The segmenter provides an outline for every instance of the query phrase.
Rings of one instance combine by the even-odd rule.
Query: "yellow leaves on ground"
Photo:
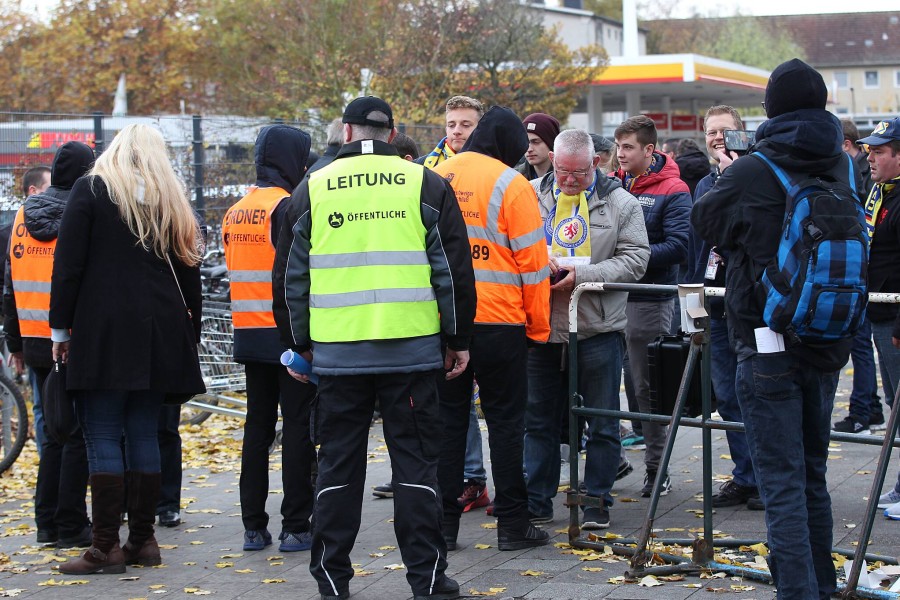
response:
[[[38,586],[44,587],[47,586],[62,586],[81,585],[85,585],[90,582],[87,580],[74,580],[66,579],[56,580],[51,578],[51,579],[38,583]]]
[[[261,582],[265,584],[276,584],[285,583],[286,581],[285,579],[281,578],[272,578],[270,579],[263,579]]]
[[[495,522],[492,522],[488,523],[482,523],[480,526],[485,529],[489,529],[494,530],[492,529],[497,529],[497,523]]]
[[[246,568],[244,569],[236,569],[235,571],[236,573],[245,574],[255,573],[254,569]]]
[[[405,569],[405,565],[401,563],[397,563],[395,564],[386,565],[385,564],[384,569],[389,570],[400,570]]]
[[[524,576],[535,577],[540,576],[545,574],[545,573],[541,571],[531,570],[528,570],[520,572],[520,575]]]
[[[663,583],[657,580],[657,578],[652,575],[647,575],[639,581],[638,585],[642,587],[653,587],[665,585]]]
[[[504,587],[492,587],[485,591],[480,591],[474,588],[470,588],[468,591],[468,595],[473,596],[495,596],[500,593],[504,592],[507,589]]]
[[[186,594],[197,595],[211,595],[213,592],[199,588],[193,587],[187,587],[183,589]]]
[[[492,546],[489,544],[475,544],[475,549],[482,550],[490,549]]]

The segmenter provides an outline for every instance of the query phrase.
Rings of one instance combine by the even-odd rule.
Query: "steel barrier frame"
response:
[[[615,553],[632,556],[626,577],[641,577],[649,574],[698,573],[704,570],[717,570],[773,584],[770,572],[714,562],[714,548],[756,544],[764,540],[715,540],[713,533],[711,430],[744,431],[743,423],[711,420],[711,389],[708,315],[694,321],[700,331],[691,334],[691,344],[672,416],[617,410],[586,408],[578,391],[578,303],[583,294],[589,292],[620,291],[659,294],[678,292],[680,286],[648,284],[591,282],[577,285],[571,293],[569,307],[568,379],[569,395],[569,457],[570,483],[566,492],[569,511],[569,544],[576,548],[595,549],[610,545]],[[636,419],[670,424],[660,466],[657,472],[646,517],[639,536],[636,540],[623,539],[614,544],[594,542],[580,537],[579,506],[602,507],[602,500],[579,493],[578,465],[580,432],[577,423],[578,416],[595,416]],[[668,468],[678,428],[682,425],[702,428],[703,502],[703,538],[665,539],[656,541],[676,545],[691,545],[692,558],[647,552],[662,484]],[[900,593],[858,587],[862,558],[898,564],[897,558],[866,553],[874,521],[880,491],[884,483],[892,447],[900,447],[897,437],[900,392],[898,388],[890,413],[884,437],[831,432],[831,440],[882,446],[868,502],[865,521],[856,550],[833,548],[833,552],[855,559],[846,583],[838,586],[843,598],[871,598],[887,600],[900,600]],[[699,358],[700,363],[702,418],[682,417],[693,372]],[[724,297],[725,289],[690,285],[690,292],[700,292],[705,301],[708,297]],[[900,294],[869,293],[869,302],[900,303]],[[677,565],[654,567],[646,566],[654,554]]]

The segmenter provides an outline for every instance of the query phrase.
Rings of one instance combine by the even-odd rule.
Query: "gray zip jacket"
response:
[[[618,181],[605,176],[596,170],[597,184],[588,200],[591,246],[591,265],[576,267],[576,285],[587,282],[608,282],[635,283],[644,275],[650,256],[649,244],[641,206],[633,196],[624,190]],[[628,294],[624,292],[590,292],[583,295],[579,303],[578,326],[578,339],[583,339],[602,333],[624,330],[626,323],[625,310]],[[551,291],[550,343],[563,343],[568,341],[568,308],[570,293]],[[541,214],[545,222],[556,201],[553,193],[554,175],[552,171],[541,178],[530,181],[538,196]]]

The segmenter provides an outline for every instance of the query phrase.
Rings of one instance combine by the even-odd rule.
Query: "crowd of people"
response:
[[[765,510],[772,573],[780,598],[827,599],[836,588],[825,464],[837,374],[852,354],[855,371],[849,414],[834,430],[856,434],[884,423],[875,375],[875,346],[888,405],[900,385],[900,322],[895,305],[868,305],[842,288],[783,328],[769,304],[790,292],[768,282],[797,268],[782,261],[795,209],[802,200],[810,212],[796,243],[843,243],[842,273],[869,271],[858,284],[874,292],[900,292],[895,261],[900,252],[900,118],[882,122],[868,138],[825,110],[827,91],[821,75],[797,58],[774,69],[766,90],[766,116],[749,153],[726,149],[726,131],[744,129],[740,114],[730,105],[712,106],[703,118],[707,155],[692,139],[660,141],[652,119],[632,115],[616,128],[613,140],[579,129],[566,129],[549,113],[525,116],[460,95],[446,103],[446,137],[421,157],[416,142],[396,130],[391,105],[376,96],[356,98],[328,128],[326,150],[309,169],[311,138],[287,124],[263,127],[255,145],[256,181],[223,218],[222,235],[231,282],[235,358],[246,370],[248,400],[239,483],[246,552],[273,544],[267,511],[269,453],[280,408],[284,422],[280,552],[310,551],[310,569],[323,599],[348,598],[354,571],[349,557],[361,522],[368,430],[376,407],[383,420],[393,477],[373,494],[394,500],[394,527],[414,599],[457,599],[460,586],[446,575],[448,552],[455,550],[462,513],[485,506],[496,519],[500,551],[545,546],[561,479],[561,445],[567,441],[569,369],[575,367],[585,407],[617,410],[623,377],[630,411],[652,412],[648,344],[679,329],[682,315],[674,294],[611,292],[583,296],[578,310],[577,365],[569,365],[568,304],[574,287],[587,281],[651,284],[702,283],[728,288],[725,300],[709,300],[713,387],[722,419],[746,423],[746,433],[727,431],[734,476],[712,497],[713,505]],[[5,326],[15,368],[31,367],[37,392],[55,364],[65,364],[81,430],[62,444],[42,430],[39,393],[35,403],[40,460],[35,509],[38,543],[89,549],[59,567],[64,574],[122,573],[128,565],[161,563],[152,524],[177,526],[181,447],[168,442],[177,426],[178,403],[203,390],[196,349],[201,311],[198,265],[204,243],[201,225],[167,159],[161,134],[144,125],[127,126],[95,161],[91,147],[72,141],[60,147],[51,169],[27,174],[26,200],[9,234],[4,293]],[[592,416],[584,420],[583,530],[609,528],[615,481],[633,470],[623,448],[645,445],[643,496],[666,495],[673,485],[660,463],[668,428],[657,422]],[[487,424],[493,495],[489,500],[475,398]],[[879,500],[887,518],[900,520],[900,478]],[[312,369],[284,368],[285,349],[298,354]],[[837,200],[826,217],[818,217],[820,188]],[[841,210],[847,212],[836,235],[820,235]],[[128,512],[128,538],[120,547],[122,512]],[[91,483],[91,519],[84,501]]]

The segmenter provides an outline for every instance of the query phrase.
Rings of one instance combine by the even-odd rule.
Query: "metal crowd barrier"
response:
[[[648,575],[695,574],[711,569],[773,584],[771,574],[766,571],[713,561],[715,548],[753,545],[766,540],[714,539],[712,516],[712,430],[745,431],[742,423],[711,420],[711,362],[709,348],[709,319],[704,309],[695,315],[694,325],[701,330],[691,335],[691,344],[672,416],[617,410],[586,408],[578,391],[577,330],[578,302],[586,292],[622,291],[660,294],[678,292],[680,286],[597,282],[579,284],[572,292],[569,307],[569,413],[570,481],[566,503],[570,510],[569,540],[572,547],[601,550],[609,545],[615,553],[632,556],[626,576],[638,578]],[[665,423],[670,425],[643,527],[637,539],[620,539],[615,543],[591,541],[580,536],[579,506],[602,506],[602,500],[579,492],[578,461],[580,432],[576,421],[579,416],[599,416]],[[703,502],[703,538],[655,538],[657,543],[692,546],[692,558],[648,551],[662,483],[666,475],[678,428],[682,425],[702,428]],[[886,476],[891,447],[900,447],[897,437],[900,392],[898,388],[883,439],[878,436],[831,432],[831,440],[882,446],[868,502],[865,521],[856,550],[833,548],[833,552],[853,558],[853,564],[847,582],[838,586],[843,598],[870,598],[888,600],[900,600],[900,594],[879,590],[857,587],[863,559],[897,565],[897,558],[866,553],[874,521],[879,495]],[[699,359],[700,363],[702,414],[700,418],[682,417],[694,369]],[[690,285],[685,287],[705,298],[712,296],[724,297],[725,289]],[[900,294],[870,293],[869,302],[900,303]],[[661,566],[648,566],[654,555],[674,564]]]
[[[186,405],[203,412],[220,414],[242,418],[246,418],[247,399],[234,397],[235,393],[242,394],[246,389],[246,378],[243,366],[233,361],[234,335],[230,303],[204,302],[201,320],[201,337],[198,351],[202,375],[208,392],[189,401]]]

